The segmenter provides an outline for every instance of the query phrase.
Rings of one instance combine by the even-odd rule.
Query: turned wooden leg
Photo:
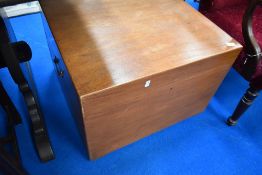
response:
[[[232,116],[228,118],[227,123],[230,126],[236,125],[238,120],[241,116],[249,107],[255,99],[259,94],[259,91],[251,87],[246,91],[246,92],[240,101],[234,112]]]

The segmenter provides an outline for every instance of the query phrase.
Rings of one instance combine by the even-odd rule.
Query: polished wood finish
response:
[[[41,5],[64,61],[79,99],[82,113],[79,117],[85,131],[90,159],[95,159],[161,129],[197,113],[203,110],[221,82],[241,49],[241,45],[204,17],[181,0],[98,0],[42,0]]]

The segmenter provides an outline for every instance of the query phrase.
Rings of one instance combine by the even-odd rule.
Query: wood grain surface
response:
[[[138,80],[130,84],[126,84],[84,97],[82,100],[83,111],[85,118],[84,123],[86,130],[88,141],[89,155],[92,159],[100,157],[111,151],[115,150],[157,131],[200,112],[204,110],[210,99],[212,97],[229,69],[233,59],[237,56],[238,52],[229,53],[213,57],[210,59],[181,67],[162,73]],[[152,84],[147,88],[143,87],[149,79]]]
[[[80,103],[79,108],[82,112],[80,118],[85,129],[86,141],[90,158],[95,159],[159,130],[202,111],[216,90],[242,48],[241,45],[203,16],[181,0],[128,0],[124,1],[118,0],[44,0],[40,1],[42,8],[62,56]],[[150,81],[149,87],[144,86]]]
[[[237,42],[196,11],[186,4],[181,0],[127,0],[123,1],[119,0],[42,0],[41,4],[53,34],[57,42],[65,63],[80,96],[110,87],[115,86],[157,73],[197,61],[201,60],[213,55],[236,49],[240,47]],[[236,43],[236,47],[227,47],[228,42]]]

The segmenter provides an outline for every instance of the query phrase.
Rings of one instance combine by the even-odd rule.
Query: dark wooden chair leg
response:
[[[254,88],[250,87],[246,92],[240,101],[234,112],[232,116],[228,118],[227,123],[229,126],[233,126],[237,124],[237,122],[241,116],[249,107],[259,94],[259,91]]]

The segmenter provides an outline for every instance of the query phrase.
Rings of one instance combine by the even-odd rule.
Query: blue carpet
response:
[[[12,19],[11,21],[18,39],[27,41],[32,46],[33,54],[33,58],[31,62],[33,72],[37,86],[37,88],[41,95],[39,96],[54,149],[56,155],[56,159],[47,163],[40,163],[34,150],[29,131],[25,107],[22,97],[5,69],[0,69],[0,78],[4,84],[22,116],[23,120],[23,124],[18,126],[17,130],[22,157],[25,168],[33,175],[80,175],[84,174],[89,175],[156,175],[179,174],[183,175],[198,174],[226,174],[247,175],[262,174],[262,126],[262,119],[261,115],[262,97],[259,97],[248,112],[244,115],[237,126],[233,127],[227,127],[224,122],[227,117],[231,114],[242,95],[248,86],[248,83],[244,80],[233,70],[231,70],[204,112],[134,143],[95,161],[89,161],[85,153],[85,149],[58,83],[52,63],[44,34],[41,17],[38,13],[33,15],[20,17]],[[4,114],[0,108],[0,135],[4,134],[3,126]]]
[[[195,0],[185,0],[186,2],[190,4],[193,8],[198,9],[199,7],[199,3],[195,2],[193,1]]]

